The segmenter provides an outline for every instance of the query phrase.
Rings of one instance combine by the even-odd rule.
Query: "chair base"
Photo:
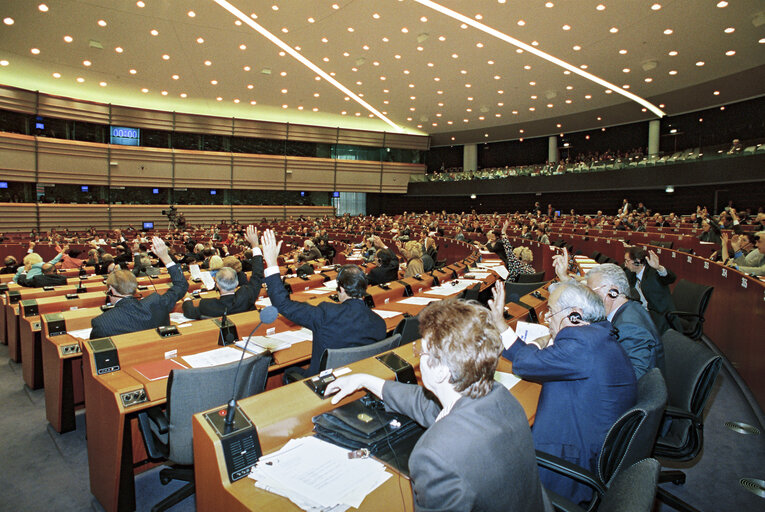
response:
[[[670,507],[681,512],[702,512],[689,504],[660,487],[657,487],[657,491],[656,498]]]
[[[676,485],[683,485],[686,480],[686,476],[684,472],[677,470],[670,470],[668,471],[662,471],[659,476],[659,480],[658,483],[662,483],[671,482]]]
[[[174,506],[194,494],[195,490],[194,474],[193,467],[168,467],[161,470],[159,476],[161,485],[166,485],[173,480],[180,480],[188,482],[188,483],[152,507],[151,512],[162,512]]]

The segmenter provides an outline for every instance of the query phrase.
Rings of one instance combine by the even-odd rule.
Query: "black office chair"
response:
[[[505,282],[506,303],[510,301],[512,296],[522,297],[527,294],[532,292],[540,288],[546,284],[545,282],[521,283],[509,283]]]
[[[520,274],[517,279],[516,283],[539,283],[544,281],[545,271],[540,271],[542,272],[537,272],[533,274]]]
[[[400,346],[401,335],[394,334],[382,340],[368,345],[336,349],[326,349],[323,353],[321,358],[319,367],[321,371],[330,368],[339,368],[352,363],[381,353]]]
[[[667,389],[661,371],[655,367],[638,381],[636,405],[624,413],[611,427],[605,437],[597,462],[597,474],[557,457],[537,451],[537,462],[539,466],[571,478],[592,488],[596,492],[586,510],[596,510],[608,489],[622,470],[651,455],[667,400]],[[548,490],[548,496],[555,507],[563,511],[570,501]]]
[[[652,458],[647,458],[620,472],[604,495],[602,500],[596,510],[600,512],[650,512],[653,508],[660,468],[659,462]],[[562,512],[586,512],[583,508],[567,500],[554,504],[556,510]]]
[[[138,413],[138,423],[149,458],[156,460],[165,459],[174,465],[160,470],[160,482],[164,485],[175,479],[188,482],[187,484],[154,506],[152,512],[166,510],[195,493],[192,441],[192,415],[225,404],[231,399],[238,362],[212,367],[171,371],[167,384],[167,402],[165,411],[159,405]],[[267,355],[249,357],[243,361],[240,369],[235,395],[238,399],[256,394],[264,390],[271,357]]]
[[[590,256],[592,260],[599,261],[599,259],[602,255],[603,254],[598,251],[594,251]]]
[[[672,249],[673,245],[673,242],[669,241],[661,241],[651,240],[653,241],[649,241],[649,245],[668,249]]]
[[[677,310],[666,313],[667,321],[672,328],[685,335],[695,340],[699,340],[703,334],[704,314],[708,306],[714,287],[695,283],[681,278],[676,284],[671,296]]]
[[[479,296],[480,290],[482,283],[476,283],[476,284],[467,288],[460,294],[459,298],[467,300],[478,300]]]
[[[410,316],[402,319],[394,329],[393,334],[398,334],[402,337],[399,342],[399,346],[408,344],[420,338],[419,327],[419,318],[416,316]]]
[[[679,462],[692,460],[697,456],[703,445],[703,412],[722,364],[722,359],[704,345],[670,329],[661,336],[664,348],[668,393],[668,405],[665,412],[665,424],[655,446],[653,455]],[[659,487],[658,495],[659,499],[676,510],[691,511],[696,509]],[[684,472],[677,470],[660,472],[660,482],[672,482],[679,485],[685,482],[686,476]]]

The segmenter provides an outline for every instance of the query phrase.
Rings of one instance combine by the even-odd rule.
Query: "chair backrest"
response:
[[[698,318],[689,319],[691,326],[684,331],[693,338],[698,338],[702,332],[695,332],[701,330],[704,319],[704,314],[708,306],[714,287],[712,286],[698,284],[681,278],[676,284],[672,294],[673,301],[677,311],[687,312],[699,315]]]
[[[713,388],[714,382],[719,372],[722,362],[721,357],[716,355],[706,346],[670,329],[662,335],[662,342],[664,347],[668,394],[668,404],[672,406],[700,417]]]
[[[478,300],[481,286],[482,283],[476,283],[476,284],[465,289],[461,294],[461,298],[467,300]]]
[[[521,297],[543,286],[546,282],[537,282],[533,283],[505,283],[506,301],[510,301],[511,296],[516,295],[519,297]]]
[[[667,390],[663,376],[658,368],[654,368],[643,376],[638,382],[636,404],[619,418],[609,430],[604,441],[598,460],[598,475],[607,486],[611,486],[611,481],[624,469],[645,458],[650,456],[653,450],[662,416],[667,403]]]
[[[598,259],[601,255],[602,254],[598,251],[594,251],[590,256],[592,260],[598,261]]]
[[[169,451],[168,459],[179,464],[193,464],[192,435],[192,415],[225,404],[231,399],[238,362],[228,364],[211,367],[171,371],[167,385],[167,412],[169,427],[168,435]],[[237,399],[253,395],[264,390],[271,357],[268,355],[248,357],[244,360],[240,369],[235,394]]]
[[[368,345],[338,349],[326,349],[322,355],[320,362],[320,370],[324,370],[328,368],[339,368],[346,365],[378,354],[399,346],[401,337],[401,334],[394,334],[382,340]]]
[[[419,327],[419,318],[416,316],[410,316],[402,319],[394,329],[393,334],[399,334],[401,337],[399,341],[399,346],[408,344],[420,338]]]
[[[605,494],[603,499],[598,508],[598,512],[650,512],[653,508],[654,500],[661,466],[657,460],[652,458],[647,458],[622,471]]]
[[[540,283],[544,281],[545,272],[541,271],[533,274],[519,274],[517,281],[519,283]]]

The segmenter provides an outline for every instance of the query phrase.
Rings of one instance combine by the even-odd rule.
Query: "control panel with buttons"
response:
[[[137,390],[121,393],[120,396],[122,403],[123,407],[129,407],[147,401],[147,397],[146,393],[144,389]]]
[[[66,356],[67,355],[81,354],[81,349],[79,343],[74,343],[72,344],[62,345],[59,347],[62,355]]]

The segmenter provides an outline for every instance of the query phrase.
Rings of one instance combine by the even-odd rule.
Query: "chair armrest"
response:
[[[582,483],[593,489],[599,495],[598,499],[604,495],[606,491],[606,487],[596,475],[589,471],[581,467],[571,463],[563,459],[538,450],[536,452],[537,466],[547,469]]]
[[[665,313],[665,317],[669,318],[673,316],[690,317],[694,317],[699,319],[700,321],[704,321],[704,317],[696,313],[689,312],[683,311],[670,311]]]
[[[155,460],[167,458],[169,450],[168,446],[158,437],[152,428],[155,428],[160,435],[166,434],[169,430],[168,420],[164,412],[160,406],[155,406],[138,413],[137,420],[139,425],[139,429],[149,458]]]
[[[145,411],[147,413],[148,417],[155,425],[159,434],[166,434],[169,430],[169,426],[167,417],[164,411],[159,407],[153,407]]]
[[[681,409],[671,406],[667,406],[665,409],[664,414],[672,419],[687,419],[691,420],[695,423],[700,422],[700,418],[697,416],[685,410]]]

